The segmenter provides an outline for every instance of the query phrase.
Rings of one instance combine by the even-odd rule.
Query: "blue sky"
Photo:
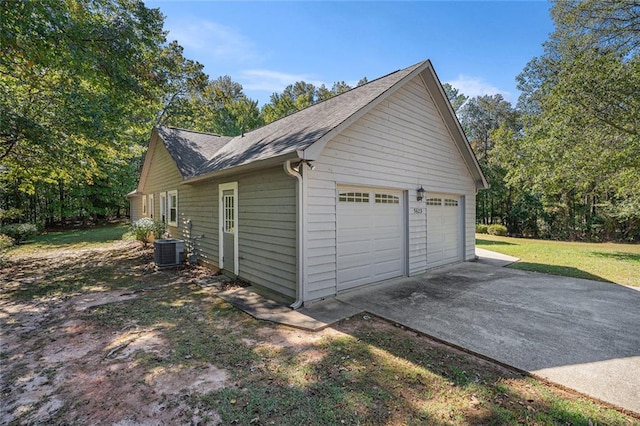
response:
[[[213,79],[226,74],[242,85],[246,95],[264,105],[273,92],[280,92],[288,85],[300,80],[330,87],[334,82],[343,80],[352,85],[365,76],[370,80],[427,59],[431,60],[442,82],[448,82],[470,96],[499,93],[515,104],[518,95],[515,78],[530,59],[542,53],[542,44],[554,29],[549,14],[550,3],[544,1],[448,2],[422,1],[369,2],[361,1],[238,2],[159,0],[147,0],[147,6],[160,8],[165,17],[165,30],[169,31],[168,40],[177,40],[185,49],[186,56],[205,65],[205,72]]]

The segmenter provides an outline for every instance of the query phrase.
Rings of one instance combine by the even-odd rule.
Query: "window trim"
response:
[[[143,195],[142,198],[142,216],[145,217],[147,216],[148,209],[147,204],[147,196]]]
[[[177,227],[178,221],[178,208],[179,204],[178,195],[178,190],[172,190],[167,192],[167,222],[169,226]],[[172,210],[175,210],[175,215],[174,220],[172,220]],[[175,196],[175,207],[173,204],[173,199]]]
[[[167,223],[167,193],[165,192],[161,192],[160,195],[160,219],[163,223]]]
[[[147,207],[149,215],[149,217],[153,219],[154,217],[155,210],[154,201],[154,194],[152,193],[150,194],[148,194],[148,199],[147,203],[148,207]]]

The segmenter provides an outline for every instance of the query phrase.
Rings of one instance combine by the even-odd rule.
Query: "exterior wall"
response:
[[[157,141],[155,148],[151,154],[152,167],[150,167],[146,178],[144,187],[140,191],[145,198],[148,194],[154,194],[154,206],[153,218],[161,220],[160,209],[160,194],[174,190],[178,190],[178,215],[180,215],[180,191],[178,187],[182,182],[182,177],[171,157],[161,141]],[[173,236],[179,236],[178,227],[170,226],[168,229],[169,234]]]
[[[282,165],[270,169],[240,176],[229,181],[238,180],[239,276],[251,282],[278,292],[288,297],[295,298],[297,261],[296,226],[296,180],[285,173]]]
[[[191,234],[195,236],[200,258],[207,263],[219,267],[219,207],[218,186],[223,183],[238,182],[238,261],[239,277],[252,283],[269,289],[291,298],[295,297],[296,279],[296,181],[287,175],[281,166],[265,170],[236,176],[230,176],[220,180],[211,180],[191,185],[183,185],[178,188],[180,228],[180,237],[188,240],[189,234],[188,221],[192,223]]]
[[[160,219],[160,194],[167,191],[178,190],[178,227],[167,227],[171,236],[184,239],[188,245],[192,236],[201,261],[210,266],[219,267],[219,211],[218,186],[222,183],[238,181],[238,213],[239,277],[257,285],[273,290],[291,298],[295,297],[297,261],[296,236],[296,180],[286,175],[282,166],[245,174],[191,184],[184,184],[180,173],[161,141],[156,147],[142,193],[146,196],[154,193],[154,218]],[[143,207],[140,200],[140,212]]]
[[[405,190],[408,194],[408,274],[413,275],[426,271],[426,255],[427,233],[425,203],[416,201],[416,189],[422,185],[427,192],[449,193],[464,196],[465,214],[465,259],[472,259],[475,255],[474,229],[475,225],[475,186],[471,175],[421,79],[417,76],[328,143],[318,160],[314,162],[315,171],[307,171],[305,192],[306,228],[306,288],[304,299],[311,300],[336,294],[336,189],[338,184],[344,184]]]
[[[130,218],[131,224],[135,222],[143,216],[142,211],[142,196],[138,195],[133,196],[129,197],[130,207]]]

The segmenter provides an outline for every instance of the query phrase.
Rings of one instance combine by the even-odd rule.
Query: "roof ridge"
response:
[[[158,128],[166,128],[176,130],[183,131],[191,133],[196,133],[205,135],[218,137],[233,138],[233,136],[226,136],[215,133],[206,132],[202,131],[188,129],[172,126],[155,126]]]
[[[324,103],[335,99],[341,96],[369,85],[382,79],[389,77],[394,74],[404,71],[408,69],[417,67],[429,61],[428,58],[427,60],[421,61],[410,66],[390,72],[382,76],[376,78],[364,84],[350,88],[349,90],[315,103],[307,106],[302,109],[298,110],[279,118],[275,121],[271,122],[245,133],[245,135],[247,134],[265,127],[301,112],[313,107],[315,107]]]

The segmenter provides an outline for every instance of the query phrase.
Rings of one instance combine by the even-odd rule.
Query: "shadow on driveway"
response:
[[[639,325],[640,290],[603,282],[549,275],[496,267],[491,265],[467,262],[441,268],[417,277],[398,279],[341,295],[337,299],[342,302],[466,349],[628,410],[640,413],[640,329]]]

